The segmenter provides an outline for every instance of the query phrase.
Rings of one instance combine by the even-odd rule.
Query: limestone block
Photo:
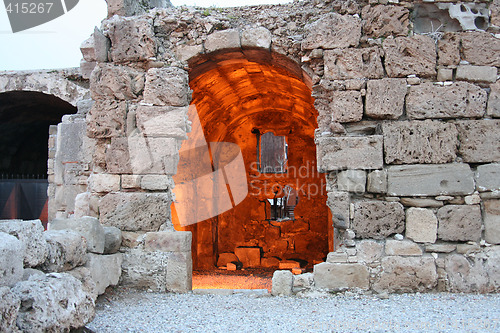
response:
[[[191,252],[191,245],[192,237],[190,231],[163,231],[161,232],[150,232],[146,233],[145,238],[145,250],[148,251],[177,252]]]
[[[350,15],[342,15],[335,13],[329,13],[324,15],[317,20],[305,26],[305,35],[301,45],[302,50],[310,50],[320,48],[324,49],[347,48],[351,46],[356,47],[359,43],[361,35],[361,20],[357,17]]]
[[[367,82],[366,104],[365,111],[366,115],[375,119],[398,119],[403,113],[405,98],[407,91],[406,79],[385,78],[380,80],[371,80]]]
[[[366,172],[363,170],[346,170],[338,173],[337,178],[338,184],[338,188],[340,191],[344,191],[358,193],[364,193],[366,184]]]
[[[119,251],[122,241],[122,234],[121,230],[115,227],[103,227],[104,231],[104,254],[113,254]]]
[[[319,98],[315,100],[315,106],[321,116],[322,115],[326,116],[334,122],[344,123],[361,121],[363,114],[363,103],[361,94],[359,91],[351,90],[346,91],[331,91],[326,98]]]
[[[451,254],[445,258],[445,270],[447,274],[449,292],[487,292],[488,276],[484,266],[481,262],[474,260],[470,263],[463,255],[457,254]]]
[[[478,166],[475,174],[475,178],[477,190],[482,192],[485,191],[500,191],[500,163],[494,163],[488,164]]]
[[[499,81],[494,84],[490,85],[491,91],[488,99],[487,112],[488,115],[495,118],[500,118],[500,81]]]
[[[83,120],[82,122],[70,123],[59,123],[57,127],[57,137],[55,161],[56,165],[55,166],[57,172],[57,164],[68,162],[78,162],[87,160],[87,155],[85,152],[86,147],[84,139],[87,126]]]
[[[322,172],[346,169],[381,169],[383,165],[383,154],[382,150],[383,142],[381,134],[363,137],[322,137],[317,139],[317,143],[318,151],[317,155],[318,161],[318,170]]]
[[[106,62],[108,61],[109,51],[111,46],[111,42],[109,38],[105,36],[99,28],[95,27],[94,30],[93,37],[93,41],[95,60],[99,62]]]
[[[500,244],[500,200],[485,200],[484,203],[484,223],[485,231],[484,235],[485,241],[491,244]]]
[[[321,263],[314,266],[313,270],[314,276],[314,283],[316,288],[325,288],[335,290],[342,290],[350,288],[369,289],[369,273],[368,268],[364,265],[356,263]]]
[[[293,283],[293,287],[296,288],[310,288],[314,286],[314,274],[312,273],[302,273],[304,274],[299,274],[294,276]]]
[[[429,82],[416,86],[412,86],[406,100],[406,110],[407,114],[410,119],[445,118],[478,118],[484,115],[486,106],[487,94],[484,90],[477,86],[470,83],[462,82],[456,82],[448,86],[440,86]]]
[[[224,267],[229,263],[236,262],[238,261],[238,257],[233,253],[220,253],[218,259],[217,263],[217,267]],[[266,258],[262,258],[262,262],[264,259]]]
[[[91,174],[88,179],[89,190],[96,193],[104,193],[118,191],[120,190],[120,180],[121,180],[119,175],[107,174]]]
[[[0,231],[0,287],[7,286],[12,286],[22,279],[23,275],[23,263],[25,248],[23,242],[16,238],[16,237]]]
[[[120,284],[126,286],[132,286],[135,288],[147,288],[155,291],[162,292],[166,291],[168,263],[172,253],[162,252],[149,252],[139,248],[134,248],[132,249],[127,249],[123,254],[122,275]]]
[[[384,245],[382,243],[372,240],[363,240],[356,243],[356,256],[360,262],[371,263],[378,261],[382,258],[384,249]]]
[[[342,229],[346,229],[349,228],[350,214],[350,197],[349,193],[345,192],[329,192],[328,194],[327,205],[330,209],[332,215],[333,223],[334,227]]]
[[[87,262],[85,266],[90,272],[92,279],[96,284],[96,288],[98,295],[103,294],[108,286],[117,285],[121,274],[121,267],[123,259],[122,253],[118,253],[109,255],[100,255],[89,253]]]
[[[278,270],[273,273],[272,284],[272,290],[271,294],[274,296],[288,296],[292,295],[293,282],[294,278],[292,272],[288,270]]]
[[[400,199],[401,204],[405,206],[416,207],[439,207],[437,208],[444,206],[443,201],[441,201],[429,198],[407,198],[405,197]]]
[[[264,27],[260,27],[247,29],[242,32],[241,37],[241,45],[243,48],[248,47],[254,47],[268,49],[270,48],[272,39],[272,35],[270,31]]]
[[[433,243],[436,241],[437,235],[438,220],[432,210],[423,208],[416,208],[412,207],[407,210],[406,215],[406,237],[411,239],[416,242],[423,243]]]
[[[93,100],[108,99],[128,100],[137,98],[144,89],[144,73],[126,66],[115,65],[108,63],[98,63],[90,77],[91,96]]]
[[[100,223],[98,219],[94,217],[84,216],[86,217],[67,219],[55,219],[49,223],[49,230],[71,230],[76,232],[85,238],[88,246],[88,251],[100,254],[102,254],[104,250],[105,238],[104,230]]]
[[[500,26],[500,0],[493,0],[489,7],[490,11],[490,20],[491,24],[496,26]]]
[[[204,43],[206,53],[214,52],[215,51],[224,49],[239,48],[241,47],[240,36],[239,31],[235,29],[228,29],[224,30],[217,31],[207,36],[207,38]]]
[[[20,306],[20,299],[16,295],[11,292],[10,288],[6,287],[0,287],[0,318],[3,318],[0,322],[0,332],[19,332],[17,327],[16,322],[17,317]]]
[[[431,77],[436,75],[436,49],[434,40],[427,36],[419,35],[415,35],[411,37],[397,37],[395,38],[389,37],[383,41],[383,48],[385,52],[385,68],[389,77],[403,77],[414,74],[423,77]]]
[[[81,266],[69,271],[65,272],[65,273],[69,274],[79,280],[82,284],[82,288],[84,292],[88,293],[95,302],[97,300],[98,294],[97,290],[96,283],[93,279],[90,270],[83,266]],[[45,275],[43,272],[39,272],[44,276]]]
[[[386,255],[391,256],[421,256],[423,253],[422,249],[417,244],[410,240],[405,240],[399,241],[401,240],[386,239],[385,250]]]
[[[324,65],[325,63],[324,76],[327,79],[339,80],[369,78],[367,79],[377,79],[383,77],[384,73],[381,61],[381,55],[382,51],[377,47],[368,47],[370,48],[353,49],[355,48],[327,50],[324,51]]]
[[[450,253],[456,250],[457,246],[455,244],[443,243],[439,243],[437,244],[426,244],[425,247],[425,251],[428,252],[448,253]]]
[[[457,67],[456,76],[456,80],[460,80],[476,82],[495,82],[497,78],[497,68],[490,66],[481,66],[465,65],[461,65]]]
[[[450,68],[439,68],[438,71],[437,77],[437,81],[441,81],[439,82],[446,81],[452,81],[453,79],[453,70]]]
[[[87,259],[87,242],[84,237],[75,231],[67,230],[50,230],[43,233],[48,245],[48,255],[46,261],[40,266],[43,271],[48,272],[58,272],[67,271],[85,264]]]
[[[344,263],[348,262],[348,254],[345,252],[329,252],[327,256],[326,262],[331,263]]]
[[[118,102],[110,100],[101,101],[99,100],[94,104],[87,117],[87,135],[92,138],[105,138],[116,137],[124,135],[125,127],[125,119],[127,111],[127,106],[125,102]]]
[[[367,192],[374,193],[378,193],[383,194],[387,192],[387,171],[385,170],[376,170],[369,173],[368,172],[367,179]]]
[[[433,164],[453,162],[456,156],[458,141],[458,133],[455,125],[448,123],[443,123],[439,121],[426,120],[424,121],[410,121],[392,122],[382,123],[382,129],[384,136],[384,154],[386,164],[412,164],[416,163]]]
[[[166,290],[172,292],[184,293],[188,292],[192,290],[192,257],[190,252],[184,252],[180,253],[172,253],[169,259],[167,264],[166,285]]]
[[[164,68],[152,68],[148,70],[146,77],[146,81],[144,89],[144,101],[155,105],[188,106],[191,99],[191,94],[188,83],[189,81],[188,74],[185,70],[175,67],[166,67]]]
[[[460,35],[457,33],[449,32],[445,32],[442,37],[438,42],[438,65],[447,66],[454,68],[460,63]]]
[[[465,60],[474,65],[500,67],[500,57],[497,55],[500,54],[500,39],[487,32],[468,32],[460,34],[461,40],[462,53]]]
[[[91,321],[95,315],[95,306],[94,301],[91,295],[83,290],[82,283],[76,278],[66,273],[51,273],[42,277],[32,278],[27,281],[23,281],[19,283],[12,289],[12,293],[21,300],[22,305],[18,312],[17,323],[18,328],[24,332],[66,332],[72,329],[81,328]]]
[[[176,46],[175,51],[176,57],[181,61],[187,61],[192,58],[198,55],[203,53],[203,45],[194,45],[182,44]]]
[[[140,187],[145,190],[156,191],[160,190],[165,191],[169,189],[174,189],[174,182],[172,176],[164,175],[145,175],[141,177]]]
[[[147,60],[152,57],[156,56],[156,44],[154,38],[154,34],[152,22],[144,18],[140,18],[136,17],[132,18],[127,18],[121,17],[108,22],[108,35],[111,41],[112,46],[110,52],[111,58],[113,62],[142,61]]]
[[[111,137],[111,144],[107,148],[105,152],[106,171],[111,174],[126,174],[132,173],[132,169],[130,157],[129,144],[129,138],[125,137]],[[123,181],[124,175],[122,177],[122,186],[124,186]]]
[[[92,73],[97,63],[95,62],[89,62],[82,60],[80,62],[80,67],[79,67],[82,78],[87,80],[90,79]]]
[[[460,121],[456,123],[459,134],[459,142],[460,140],[459,152],[462,156],[464,162],[474,163],[489,162],[500,162],[500,131],[497,130],[500,128],[500,120],[472,120],[468,121]]]
[[[122,188],[125,189],[136,189],[140,188],[141,183],[141,179],[142,177],[138,175],[122,175]]]
[[[96,60],[94,45],[94,37],[92,36],[82,42],[80,46],[80,50],[82,54],[84,60],[88,62],[95,62]]]
[[[128,137],[128,143],[131,169],[134,174],[149,174],[172,175],[176,174],[179,161],[179,152],[180,145],[178,140],[174,138],[154,137],[147,138],[141,135],[137,131]]]
[[[401,6],[391,6],[377,5],[375,6],[365,6],[361,13],[363,20],[363,31],[365,35],[372,38],[376,38],[392,36],[407,36],[409,29],[409,10]]]
[[[99,204],[100,221],[105,226],[114,226],[124,231],[157,231],[162,224],[170,224],[170,217],[171,193],[121,193],[109,193],[102,198]]]
[[[249,267],[258,267],[260,266],[261,254],[261,248],[259,247],[236,247],[234,251],[235,254],[243,265],[244,268]]]
[[[48,246],[43,236],[44,228],[40,220],[25,221],[17,220],[0,220],[0,232],[6,233],[16,237],[18,239],[23,243],[25,249],[23,262],[25,267],[35,267],[44,262],[47,256]]]
[[[454,163],[453,164],[431,165],[416,165],[394,166],[388,167],[388,194],[392,196],[426,196],[449,195],[467,195],[473,193],[475,186],[472,172],[468,164]]]
[[[481,236],[481,230],[482,222],[481,211],[479,205],[448,205],[438,209],[437,216],[439,221],[438,232],[438,238],[443,240],[452,241],[478,241]]]
[[[136,114],[137,126],[146,137],[171,137],[181,139],[187,139],[187,117],[188,107],[151,106],[141,105],[137,108]]]
[[[372,201],[356,202],[354,208],[354,217],[351,226],[358,238],[365,238],[382,239],[396,233],[402,233],[404,229],[405,215],[403,206],[397,202]]]
[[[431,257],[411,257],[389,256],[382,259],[382,272],[380,276],[373,285],[373,289],[378,292],[384,291],[391,292],[423,292],[432,290],[437,284],[438,277],[434,259]]]

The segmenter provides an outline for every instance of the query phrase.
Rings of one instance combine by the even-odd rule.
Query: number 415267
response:
[[[28,3],[9,3],[6,8],[7,13],[9,14],[13,13],[18,14],[41,14],[46,13],[46,14],[50,13],[53,3],[32,3],[26,2]]]

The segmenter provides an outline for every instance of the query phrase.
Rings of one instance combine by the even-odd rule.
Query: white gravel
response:
[[[233,332],[480,332],[500,332],[500,294],[483,295],[471,294],[412,294],[390,295],[388,299],[381,299],[376,296],[338,294],[321,297],[251,297],[244,295],[232,295],[228,296],[152,293],[124,290],[105,296],[98,299],[96,319],[86,327],[96,332]]]

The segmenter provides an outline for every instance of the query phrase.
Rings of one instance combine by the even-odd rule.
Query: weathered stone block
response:
[[[189,81],[188,74],[185,70],[175,67],[167,67],[165,68],[152,68],[148,70],[146,77],[146,81],[144,89],[144,101],[155,105],[186,106],[188,105],[191,99],[191,94],[188,83]]]
[[[6,287],[0,287],[0,318],[3,318],[0,322],[0,332],[18,332],[16,321],[21,303],[20,298],[11,292],[10,288]]]
[[[373,240],[363,240],[356,243],[356,255],[359,261],[367,263],[372,263],[379,260],[383,257],[384,246],[383,244]]]
[[[104,231],[104,254],[113,254],[117,252],[120,248],[122,241],[122,234],[121,230],[115,227],[103,227]]]
[[[120,182],[121,180],[120,175],[106,174],[91,174],[88,179],[89,190],[96,193],[104,193],[118,191],[120,190]]]
[[[182,253],[172,253],[169,259],[167,264],[166,285],[166,290],[172,292],[186,293],[192,290],[192,257],[190,252],[184,252]]]
[[[391,6],[377,5],[375,6],[365,6],[361,13],[363,20],[363,31],[368,37],[375,38],[393,36],[407,36],[409,29],[409,10],[401,6]]]
[[[238,261],[238,257],[233,253],[220,253],[217,262],[217,267],[226,267],[228,263],[236,262]],[[263,260],[267,258],[262,258],[262,261],[265,261]],[[274,258],[274,259],[278,260],[275,258]]]
[[[55,219],[49,223],[49,230],[71,230],[76,232],[85,238],[88,246],[88,251],[100,254],[104,252],[105,237],[104,230],[100,223],[98,219],[94,217],[84,216],[86,217],[67,219]]]
[[[341,290],[350,288],[369,289],[369,273],[368,269],[365,265],[354,263],[321,263],[314,266],[314,283],[316,288],[324,288],[336,290]]]
[[[367,176],[367,192],[374,193],[380,193],[382,194],[387,192],[387,174],[386,170],[377,170],[370,172]]]
[[[270,31],[264,27],[259,27],[255,28],[252,28],[244,30],[241,35],[241,45],[243,48],[248,47],[254,47],[268,49],[270,48],[272,39],[272,35]]]
[[[132,173],[132,169],[130,159],[130,154],[128,142],[130,140],[126,137],[111,137],[111,143],[107,149],[106,148],[105,157],[106,169],[108,173],[113,174],[127,174]]]
[[[390,166],[388,169],[388,194],[392,196],[426,196],[449,195],[465,195],[473,193],[475,186],[472,172],[469,165],[465,164],[453,163],[455,164],[431,165],[418,165]]]
[[[500,131],[498,130],[500,127],[500,120],[471,120],[469,121],[459,121],[456,123],[459,134],[459,142],[460,140],[459,152],[462,156],[464,162],[474,163],[489,162],[496,162],[500,161]]]
[[[87,242],[84,237],[75,231],[67,230],[50,230],[43,233],[48,245],[48,255],[46,261],[40,266],[43,271],[48,272],[58,272],[67,271],[85,264],[87,259]]]
[[[93,279],[89,270],[85,266],[81,266],[69,271],[65,272],[65,273],[69,274],[79,280],[82,284],[82,290],[89,295],[90,295],[94,302],[97,300],[98,294],[96,286],[96,282]],[[40,271],[34,274],[44,277],[45,273]],[[27,280],[29,279],[24,279]]]
[[[358,193],[364,193],[366,184],[366,172],[363,170],[345,170],[347,171],[342,171],[337,174],[338,190],[343,191]]]
[[[169,189],[174,189],[174,182],[172,176],[162,175],[144,175],[141,179],[141,183],[140,188],[147,190],[156,191],[160,190],[165,191]]]
[[[172,253],[162,252],[147,252],[140,248],[135,248],[131,249],[127,249],[123,254],[122,275],[120,284],[126,286],[132,286],[135,288],[147,288],[156,291],[162,292],[166,291],[166,286],[168,263]]]
[[[91,295],[84,290],[81,282],[76,278],[66,273],[52,273],[39,277],[34,277],[27,281],[20,282],[12,289],[12,293],[21,300],[22,305],[19,311],[17,319],[17,327],[24,332],[66,332],[74,329],[83,327],[93,319],[95,315],[95,309],[94,300]]]
[[[100,255],[89,253],[87,262],[85,266],[90,272],[91,279],[96,283],[96,288],[98,295],[103,294],[108,286],[112,286],[118,284],[121,273],[121,266],[123,261],[123,257],[122,253],[118,253],[109,255]]]
[[[181,61],[187,61],[192,58],[198,55],[203,53],[203,45],[194,45],[182,44],[176,46],[175,51],[176,57]]]
[[[500,0],[493,0],[491,4],[490,5],[490,18],[491,24],[496,26],[500,26]]]
[[[419,35],[415,35],[411,37],[398,37],[394,38],[390,37],[384,40],[383,44],[383,48],[385,52],[385,68],[389,77],[404,77],[412,74],[424,77],[431,77],[436,75],[436,49],[434,40],[427,36]]]
[[[451,254],[445,258],[445,270],[447,274],[449,292],[487,292],[488,276],[484,266],[481,262],[474,260],[470,263],[463,255],[457,254]]]
[[[0,287],[7,286],[12,286],[22,279],[23,275],[23,263],[25,248],[24,244],[18,239],[16,237],[0,231]]]
[[[379,80],[371,80],[367,82],[366,104],[365,111],[366,115],[372,118],[379,119],[398,119],[403,113],[404,103],[407,90],[406,79],[386,78]]]
[[[350,90],[348,91],[331,91],[326,97],[328,98],[319,98],[315,100],[315,106],[321,116],[324,115],[331,119],[331,121],[342,123],[361,121],[363,114],[363,103],[360,91]]]
[[[86,62],[88,61],[81,60],[80,63],[80,70],[82,77],[82,78],[87,80],[90,79],[92,73],[97,63],[95,62]]]
[[[327,79],[339,80],[367,78],[371,79],[375,79],[383,77],[384,73],[381,61],[381,50],[377,47],[368,47],[370,48],[353,49],[355,48],[327,50],[324,51],[324,65],[325,63],[324,77]]]
[[[485,200],[484,203],[484,224],[485,230],[484,237],[486,241],[491,244],[500,244],[500,200]]]
[[[423,208],[416,208],[412,207],[407,210],[406,215],[406,237],[411,239],[416,242],[425,243],[433,243],[436,241],[437,235],[438,220],[432,210]]]
[[[487,94],[484,90],[477,86],[466,82],[456,82],[448,86],[441,86],[428,82],[420,85],[411,87],[406,100],[406,110],[407,114],[410,119],[442,118],[478,118],[484,115],[486,106]]]
[[[190,231],[164,231],[162,232],[150,232],[146,233],[145,240],[145,250],[148,251],[177,252],[191,252],[191,241],[192,237]]]
[[[181,139],[187,139],[187,117],[188,107],[150,106],[140,105],[137,110],[136,116],[137,122],[137,126],[146,137],[169,137]]]
[[[140,188],[141,182],[141,178],[143,178],[139,175],[122,175],[122,188],[125,189],[136,189]]]
[[[475,178],[477,190],[482,192],[487,191],[500,191],[500,163],[495,163],[493,164],[487,164],[478,166],[475,174]]]
[[[384,136],[385,161],[387,164],[442,163],[446,163],[454,161],[456,156],[458,141],[458,133],[455,125],[448,123],[443,123],[438,121],[427,120],[423,121],[413,121],[389,122],[382,124],[382,128]]]
[[[402,197],[404,198],[400,198],[400,202],[405,206],[416,207],[441,207],[444,205],[442,201],[437,200],[429,198],[412,198]]]
[[[439,82],[446,81],[452,81],[453,79],[453,69],[449,68],[439,68],[438,71],[437,77],[437,81],[441,81]]]
[[[170,193],[109,193],[101,199],[99,206],[100,220],[103,225],[108,226],[114,226],[124,231],[157,231],[162,224],[171,224],[170,219],[170,213],[171,197]]]
[[[396,233],[402,233],[404,229],[405,215],[403,206],[397,202],[371,201],[357,202],[354,204],[354,217],[351,226],[358,238],[367,238],[382,239]]]
[[[261,254],[261,248],[259,247],[236,247],[234,251],[239,260],[243,265],[243,267],[258,267],[260,266]]]
[[[292,295],[293,281],[294,278],[292,272],[288,270],[278,270],[273,273],[272,284],[272,290],[271,294],[274,296],[288,296]]]
[[[431,257],[411,257],[389,256],[382,259],[382,272],[379,279],[373,284],[373,289],[378,292],[384,291],[391,292],[422,292],[432,290],[437,284],[438,277],[434,259]]]
[[[423,253],[422,249],[417,244],[412,241],[408,240],[404,240],[400,241],[399,240],[387,239],[385,246],[385,251],[386,255],[391,256],[421,256]]]
[[[299,274],[294,276],[293,283],[293,287],[296,288],[303,288],[301,289],[307,288],[305,289],[311,288],[314,284],[314,274],[312,273],[302,273],[304,274]]]
[[[350,197],[349,193],[345,192],[329,192],[328,194],[327,205],[330,209],[332,216],[333,224],[336,228],[345,229],[349,228],[350,214]]]
[[[93,41],[95,60],[99,62],[107,62],[108,60],[109,51],[111,44],[110,39],[104,35],[100,29],[96,27],[94,29],[93,37]]]
[[[147,19],[135,17],[133,18],[127,18],[121,17],[118,19],[109,21],[108,30],[108,35],[111,41],[111,59],[115,62],[140,61],[148,60],[150,58],[156,56],[156,44],[154,40],[154,33],[152,23]]]
[[[497,68],[490,66],[482,66],[462,65],[458,67],[456,73],[456,80],[460,80],[476,82],[495,82],[497,78]]]
[[[460,62],[460,35],[456,33],[450,32],[446,32],[438,42],[438,64],[445,66],[456,67]]]
[[[227,29],[225,30],[217,31],[207,36],[207,38],[204,43],[206,53],[214,52],[215,51],[224,49],[239,48],[241,47],[240,36],[239,31],[235,29]]]
[[[24,244],[25,251],[24,252],[24,266],[29,267],[35,267],[44,262],[47,256],[48,246],[43,236],[44,229],[40,220],[25,221],[15,220],[0,220],[0,231],[16,237]]]
[[[383,154],[382,149],[383,143],[382,136],[378,135],[363,137],[323,137],[317,139],[317,143],[318,151],[317,155],[318,161],[318,168],[320,172],[347,169],[381,169],[383,165]]]
[[[477,205],[448,205],[438,209],[437,216],[439,221],[438,232],[438,238],[443,240],[452,241],[478,241],[481,236],[481,232],[482,220],[480,207]]]
[[[494,84],[490,85],[491,91],[488,99],[487,112],[488,115],[495,118],[500,118],[500,81],[499,81]]]
[[[359,43],[361,35],[361,20],[358,18],[351,15],[342,15],[335,13],[328,13],[319,18],[318,20],[305,26],[305,36],[301,44],[302,50],[310,50],[320,48],[324,49],[347,48],[351,46],[356,47]]]
[[[500,39],[487,32],[468,32],[460,34],[461,40],[462,52],[465,59],[467,61],[474,65],[500,67],[500,57],[497,56],[500,54]]]
[[[448,253],[450,253],[456,250],[457,246],[455,244],[445,243],[439,243],[437,244],[426,244],[425,247],[425,251],[428,252]]]
[[[106,138],[122,136],[125,132],[125,122],[127,110],[127,104],[124,102],[118,102],[111,100],[105,100],[103,101],[99,100],[94,104],[87,117],[87,135],[92,138]]]
[[[91,96],[93,100],[108,99],[128,100],[137,98],[144,89],[144,73],[128,67],[106,63],[98,63],[90,77]]]
[[[128,137],[128,143],[131,169],[134,174],[147,174],[172,175],[176,174],[179,161],[179,152],[180,145],[178,140],[174,138],[153,137],[147,138],[135,131],[131,136]]]

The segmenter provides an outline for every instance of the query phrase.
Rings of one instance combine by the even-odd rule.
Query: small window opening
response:
[[[258,140],[260,139],[259,147],[257,156],[258,156],[260,168],[260,172],[265,173],[287,173],[288,151],[288,147],[285,136],[276,136],[271,132],[267,132],[259,137],[258,133]]]

